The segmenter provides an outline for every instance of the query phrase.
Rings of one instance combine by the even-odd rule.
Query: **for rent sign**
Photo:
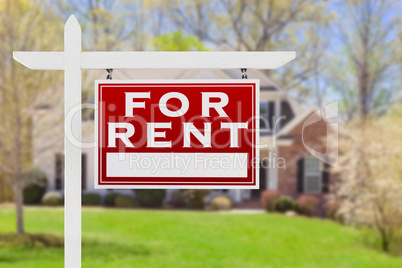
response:
[[[95,151],[95,188],[251,188],[258,188],[259,175],[258,168],[258,151],[257,147],[259,135],[259,82],[255,80],[204,80],[194,81],[190,80],[152,81],[96,81],[95,90],[97,109],[95,115],[96,128],[95,138],[98,145]]]

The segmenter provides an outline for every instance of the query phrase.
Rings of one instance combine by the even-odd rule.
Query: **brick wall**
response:
[[[278,156],[284,158],[286,163],[286,169],[278,169],[278,189],[282,194],[291,196],[296,199],[302,193],[298,193],[297,188],[298,169],[297,162],[302,157],[310,157],[312,156],[306,149],[303,144],[302,137],[302,131],[303,121],[293,129],[289,134],[293,136],[293,143],[289,146],[278,146]],[[325,153],[326,149],[326,140],[327,126],[325,121],[320,121],[307,126],[304,130],[304,142],[313,149],[321,153]],[[324,194],[311,194],[320,199],[320,205],[317,214],[324,215],[324,208],[325,198]],[[336,180],[336,175],[332,172],[329,177],[330,185]]]

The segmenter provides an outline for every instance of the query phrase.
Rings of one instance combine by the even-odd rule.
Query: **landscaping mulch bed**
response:
[[[58,236],[47,234],[22,234],[24,235],[16,234],[0,234],[0,247],[18,247],[39,248],[60,247],[64,247],[64,238]]]

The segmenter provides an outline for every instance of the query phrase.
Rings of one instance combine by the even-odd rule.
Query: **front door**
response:
[[[267,165],[262,165],[260,162],[259,181],[259,189],[251,190],[251,198],[257,199],[255,198],[260,198],[261,192],[267,189],[267,175],[268,169]]]

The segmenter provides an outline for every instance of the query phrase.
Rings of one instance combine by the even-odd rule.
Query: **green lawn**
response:
[[[131,267],[257,267],[307,267],[311,268],[344,267],[380,267],[393,268],[402,267],[402,258],[392,257],[365,246],[361,243],[361,233],[357,230],[341,226],[329,221],[301,218],[289,218],[279,215],[191,212],[83,209],[83,267],[114,267],[118,268]],[[63,249],[26,249],[0,248],[0,268],[38,267],[63,267]],[[29,232],[63,234],[63,209],[29,208],[25,210],[26,228]],[[14,220],[15,214],[13,210],[2,208],[0,212],[0,233],[14,232]]]

